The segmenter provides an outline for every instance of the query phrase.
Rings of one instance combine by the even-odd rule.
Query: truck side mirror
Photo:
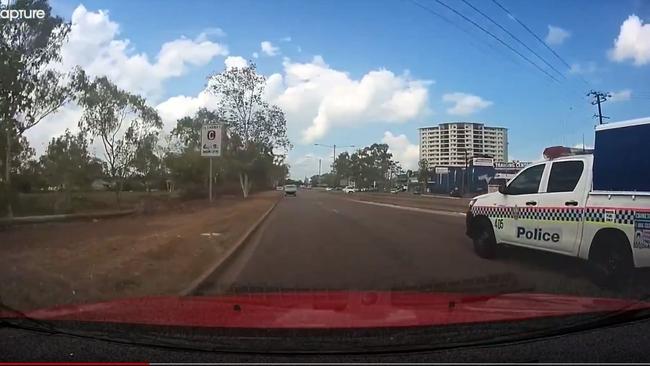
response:
[[[498,190],[500,194],[507,195],[508,193],[507,186],[505,185],[501,185]]]

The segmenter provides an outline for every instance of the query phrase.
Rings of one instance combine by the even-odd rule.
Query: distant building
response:
[[[467,159],[477,156],[488,156],[493,158],[495,163],[504,163],[508,161],[508,140],[506,128],[485,126],[481,123],[465,122],[452,122],[448,123],[442,123],[437,126],[419,128],[420,159],[426,159],[430,167],[440,166],[455,167],[464,167]]]

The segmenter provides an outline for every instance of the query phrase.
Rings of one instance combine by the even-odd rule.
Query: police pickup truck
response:
[[[596,126],[594,150],[559,147],[547,148],[544,152],[545,160],[532,164],[521,171],[497,192],[477,196],[471,200],[466,218],[467,233],[473,240],[475,252],[481,257],[490,258],[494,256],[498,245],[505,244],[525,247],[578,257],[589,261],[593,280],[599,285],[613,287],[624,285],[634,267],[650,267],[650,117]]]

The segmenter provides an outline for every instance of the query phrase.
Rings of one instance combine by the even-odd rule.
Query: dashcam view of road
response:
[[[633,0],[540,2],[507,0],[317,1],[151,1],[0,0],[0,321],[53,321],[229,329],[426,327],[606,313],[650,308],[650,108],[650,2]]]
[[[334,290],[377,290],[448,291],[481,294],[528,292],[574,293],[587,295],[601,293],[579,269],[580,263],[574,260],[519,250],[504,251],[501,260],[485,261],[474,254],[471,240],[465,236],[465,212],[468,200],[442,197],[419,197],[404,193],[404,197],[387,194],[337,193],[313,189],[300,190],[296,198],[290,197],[282,199],[237,258],[205,281],[195,292],[200,295],[220,294],[232,292],[261,291]]]

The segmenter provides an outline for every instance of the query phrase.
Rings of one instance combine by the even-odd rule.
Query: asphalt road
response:
[[[400,209],[359,201],[360,197],[337,193],[301,190],[296,197],[285,197],[232,261],[209,278],[197,291],[197,296],[237,292],[305,290],[406,290],[454,292],[483,294],[505,293],[518,291],[566,294],[586,296],[618,296],[595,287],[588,279],[583,262],[572,258],[519,248],[502,248],[496,259],[486,260],[474,255],[471,240],[464,235],[464,215],[446,210]]]

